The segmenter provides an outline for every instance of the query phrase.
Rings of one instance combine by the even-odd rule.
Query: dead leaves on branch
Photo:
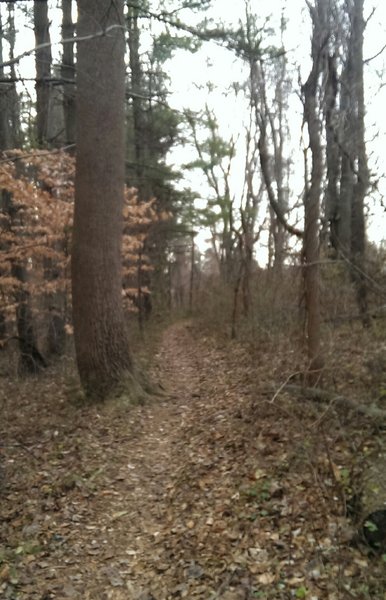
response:
[[[4,300],[3,305],[14,304],[16,291],[24,288],[36,299],[43,295],[47,296],[55,291],[67,291],[69,287],[69,269],[73,215],[75,163],[74,157],[63,151],[51,152],[40,150],[32,150],[27,155],[20,150],[7,151],[0,165],[0,188],[2,195],[0,214],[0,225],[2,242],[0,249],[0,289]],[[135,189],[126,187],[123,211],[123,222],[124,232],[122,249],[123,263],[123,278],[125,282],[137,279],[139,256],[142,272],[152,268],[144,251],[145,243],[150,230],[157,223],[170,219],[171,215],[157,210],[155,198],[143,204],[138,202]],[[17,281],[16,288],[11,276],[14,265],[20,265],[31,274],[25,282]],[[49,272],[54,274],[51,278]]]

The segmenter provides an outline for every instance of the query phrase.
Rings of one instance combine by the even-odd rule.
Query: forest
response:
[[[386,600],[386,221],[384,149],[385,9],[378,0],[127,0],[1,0],[0,15],[0,600],[256,600]]]

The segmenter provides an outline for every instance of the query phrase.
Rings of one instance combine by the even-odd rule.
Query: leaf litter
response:
[[[2,395],[1,456],[6,478],[1,495],[0,598],[14,600],[85,599],[166,600],[177,598],[210,600],[277,599],[306,598],[310,600],[353,598],[386,598],[386,583],[383,559],[372,557],[350,541],[353,536],[347,516],[347,476],[361,442],[371,444],[371,432],[361,423],[331,411],[316,414],[313,406],[283,393],[272,402],[271,390],[279,371],[285,370],[287,357],[263,352],[255,363],[247,349],[236,343],[224,345],[186,321],[167,328],[152,368],[166,387],[166,395],[143,406],[100,405],[77,408],[68,400],[65,377],[56,371],[32,383],[4,381]]]

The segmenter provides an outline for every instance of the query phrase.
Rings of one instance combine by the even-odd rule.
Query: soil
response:
[[[75,406],[69,376],[72,366],[63,364],[33,382],[3,378],[1,402],[1,463],[4,468],[0,512],[2,523],[0,546],[0,598],[15,600],[81,599],[86,600],[166,600],[180,598],[210,600],[277,599],[340,600],[345,598],[386,599],[385,556],[374,556],[355,539],[355,529],[347,514],[359,452],[372,446],[373,428],[354,416],[336,413],[333,407],[322,407],[275,391],[289,359],[288,353],[264,349],[252,355],[238,343],[222,343],[187,321],[172,325],[165,331],[152,366],[153,376],[161,382],[165,393],[141,406],[126,406],[118,402],[94,406]]]

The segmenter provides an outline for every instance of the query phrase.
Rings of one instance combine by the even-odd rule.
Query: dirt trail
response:
[[[273,359],[262,353],[258,365],[251,365],[250,357],[237,345],[220,348],[210,337],[203,337],[188,321],[167,328],[154,363],[166,394],[141,407],[104,406],[75,409],[68,401],[64,380],[48,376],[34,385],[8,382],[3,391],[5,445],[4,452],[8,483],[0,511],[3,523],[0,545],[0,598],[12,600],[167,600],[171,599],[232,600],[311,598],[315,600],[342,600],[353,578],[366,583],[368,562],[354,549],[341,550],[342,503],[337,483],[331,480],[331,460],[343,460],[344,449],[332,422],[320,443],[315,433],[313,411],[306,418],[304,406],[295,407],[292,398],[278,406],[263,390],[272,387]],[[319,444],[335,444],[337,457],[320,450]],[[17,397],[19,421],[15,421],[15,407],[8,399]]]
[[[161,592],[165,598],[169,590],[161,584],[166,570],[173,569],[173,557],[164,543],[163,531],[173,525],[171,516],[168,512],[170,503],[169,496],[176,473],[181,466],[178,445],[184,443],[179,434],[188,412],[195,410],[192,404],[197,396],[195,392],[199,384],[199,366],[196,362],[198,349],[193,346],[186,324],[179,324],[169,329],[164,336],[157,359],[165,392],[165,396],[140,409],[140,430],[137,435],[119,448],[120,454],[114,458],[114,467],[117,473],[112,495],[104,509],[105,499],[95,503],[94,509],[99,522],[101,514],[117,516],[115,524],[106,528],[104,543],[109,550],[111,564],[102,570],[102,577],[96,572],[96,580],[90,589],[85,590],[90,598],[124,598],[151,597],[151,589]],[[116,589],[108,591],[112,584],[124,582],[123,590]],[[104,595],[100,590],[108,588]]]
[[[176,507],[172,500],[182,479],[189,485],[189,453],[192,441],[187,435],[187,426],[207,401],[201,397],[201,384],[212,370],[212,355],[208,357],[191,333],[189,324],[181,323],[166,330],[156,361],[166,395],[143,407],[135,407],[128,410],[88,408],[75,415],[65,408],[66,398],[60,398],[61,392],[47,382],[36,399],[25,386],[21,391],[21,419],[29,424],[19,429],[10,427],[10,439],[22,440],[17,458],[10,458],[16,446],[8,448],[9,468],[10,489],[7,499],[9,503],[2,515],[6,523],[0,558],[5,560],[0,582],[4,598],[39,599],[57,598],[112,599],[188,597],[191,584],[198,584],[205,573],[188,554],[184,560],[184,543],[189,549],[189,538],[195,526],[189,515],[188,499],[178,498]],[[205,583],[199,586],[197,597],[211,597]],[[5,547],[8,540],[14,547],[14,553]],[[24,500],[27,504],[23,511],[19,504]],[[7,394],[12,394],[11,384]]]

